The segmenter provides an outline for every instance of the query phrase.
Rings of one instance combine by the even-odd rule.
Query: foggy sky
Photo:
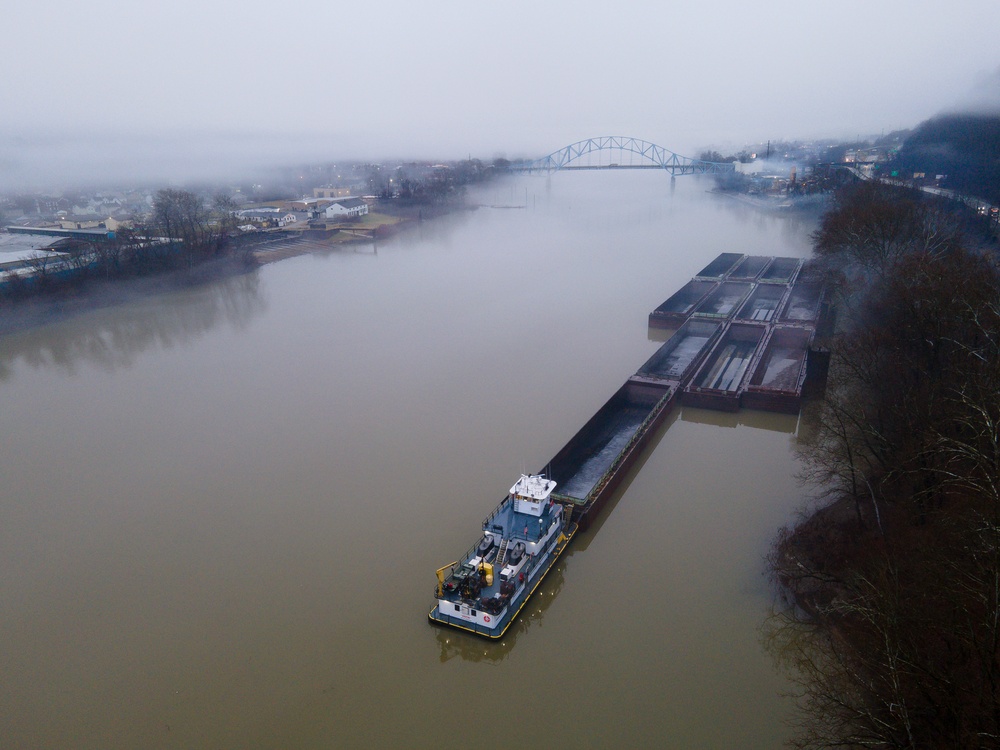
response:
[[[349,158],[438,158],[539,156],[582,138],[611,134],[637,136],[688,156],[702,148],[793,137],[851,137],[908,127],[958,103],[1000,67],[995,39],[1000,25],[998,0],[898,0],[606,3],[536,0],[349,3],[311,0],[290,4],[180,0],[125,4],[104,0],[83,3],[53,0],[44,4],[17,3],[3,12],[0,45],[0,186],[35,181],[42,175],[139,173],[199,177],[247,162]]]

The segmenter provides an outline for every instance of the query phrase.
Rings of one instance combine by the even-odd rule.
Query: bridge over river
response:
[[[568,170],[662,169],[673,176],[696,174],[718,174],[735,172],[735,165],[730,162],[712,162],[679,155],[659,145],[637,138],[622,136],[600,136],[573,143],[534,161],[513,163],[509,168],[511,172],[519,173],[550,172]]]

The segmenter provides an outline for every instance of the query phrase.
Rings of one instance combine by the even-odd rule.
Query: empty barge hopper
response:
[[[744,320],[760,322],[769,322],[774,320],[781,305],[788,291],[788,287],[783,285],[762,283],[757,285],[735,316],[737,320]]]
[[[655,381],[664,380],[681,384],[686,383],[691,374],[707,353],[725,325],[719,321],[699,319],[689,319],[675,332],[637,372],[635,378],[639,380],[651,379]]]
[[[732,323],[697,372],[683,393],[683,404],[726,411],[738,411],[740,404],[740,395],[743,381],[767,328],[762,325]]]
[[[606,500],[641,453],[643,446],[673,408],[677,392],[674,386],[636,382],[629,380],[619,389],[549,463],[544,473],[558,484],[552,498],[576,506],[574,517],[593,517]]]
[[[823,295],[823,290],[820,285],[809,283],[797,283],[792,287],[786,307],[780,318],[781,322],[810,325],[815,326],[819,320]]]
[[[772,256],[748,256],[741,261],[729,274],[728,278],[731,280],[744,280],[751,281],[756,280],[763,270],[772,263]]]
[[[749,282],[736,282],[728,281],[721,284],[709,294],[705,298],[693,311],[693,315],[723,319],[730,317],[747,297],[753,288],[753,284]]]
[[[721,253],[695,276],[695,278],[706,279],[722,279],[732,270],[734,266],[744,258],[744,255],[739,253]]]
[[[741,403],[744,408],[757,409],[794,414],[800,410],[803,387],[806,377],[808,353],[813,333],[810,329],[793,327],[776,327],[772,331],[765,345],[763,354],[759,360],[741,397]]]
[[[718,286],[717,282],[701,280],[693,280],[688,283],[649,314],[649,326],[655,328],[675,328],[688,318],[695,307],[705,299]]]
[[[792,283],[799,270],[802,263],[801,259],[786,257],[777,257],[773,261],[765,270],[761,275],[759,281],[769,283],[787,284]]]

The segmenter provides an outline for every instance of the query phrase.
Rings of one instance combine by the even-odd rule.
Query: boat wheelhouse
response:
[[[433,622],[454,627],[495,639],[501,637],[579,528],[572,520],[572,509],[551,498],[557,483],[541,475],[522,475],[499,505],[483,523],[483,535],[477,544],[458,560],[437,570],[436,604],[428,615]]]

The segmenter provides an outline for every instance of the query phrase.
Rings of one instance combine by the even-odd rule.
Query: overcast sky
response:
[[[699,149],[794,137],[848,137],[909,127],[965,98],[974,85],[1000,68],[1000,0],[783,0],[692,2],[680,1],[595,3],[588,0],[440,0],[436,2],[305,0],[295,3],[205,0],[15,2],[0,13],[0,184],[28,180],[41,168],[69,173],[97,163],[154,172],[161,166],[195,172],[257,155],[273,158],[450,158],[542,155],[584,137],[631,134],[689,156]]]

